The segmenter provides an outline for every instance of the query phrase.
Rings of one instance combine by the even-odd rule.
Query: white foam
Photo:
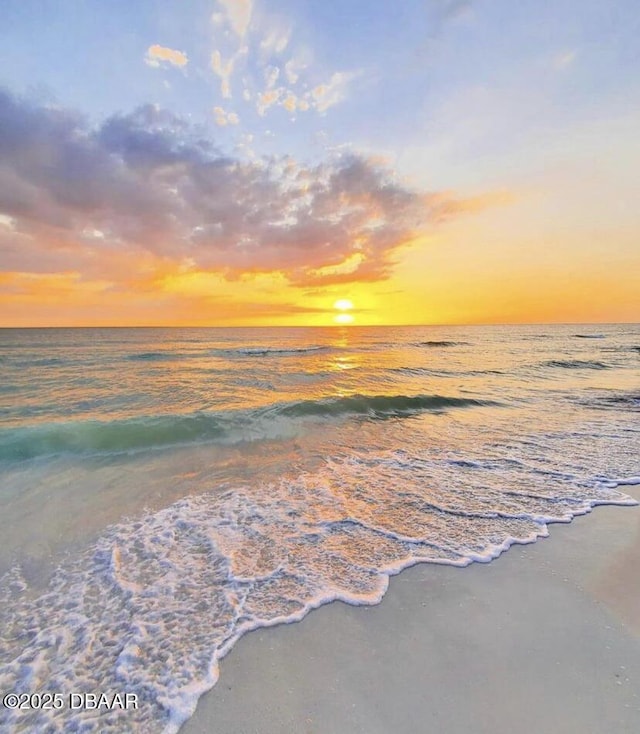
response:
[[[610,480],[603,483],[607,488],[615,488],[619,486],[623,486],[640,485],[640,476],[634,476],[630,477]]]
[[[634,501],[616,490],[613,482],[576,483],[515,461],[471,461],[463,471],[447,457],[422,458],[405,451],[382,451],[327,460],[319,470],[293,479],[185,498],[160,511],[110,528],[83,556],[57,571],[46,594],[33,599],[17,568],[5,578],[0,618],[5,633],[0,646],[0,690],[136,691],[142,703],[138,711],[103,713],[97,721],[89,712],[1,712],[0,724],[53,732],[67,732],[71,724],[106,733],[127,730],[172,734],[193,712],[199,696],[214,685],[218,677],[218,662],[246,631],[300,619],[317,606],[339,599],[352,604],[377,604],[384,596],[391,576],[416,563],[427,562],[464,566],[472,562],[490,562],[515,543],[530,543],[548,534],[547,523],[567,521],[601,503],[630,504]],[[501,485],[483,483],[482,476],[495,476],[498,465]]]

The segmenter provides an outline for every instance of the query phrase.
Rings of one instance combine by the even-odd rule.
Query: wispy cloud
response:
[[[213,110],[214,115],[214,119],[217,125],[223,127],[229,125],[235,125],[239,124],[239,118],[237,114],[233,112],[229,112],[225,111],[223,107],[216,106]]]
[[[237,57],[234,56],[225,61],[223,61],[220,51],[216,50],[212,53],[211,60],[211,67],[214,72],[221,80],[221,94],[226,99],[231,98],[231,88],[230,81],[234,68],[235,62]]]
[[[11,217],[0,213],[0,226],[11,230],[15,229],[15,220]]]
[[[259,115],[264,116],[269,109],[275,106],[280,106],[292,114],[298,111],[305,112],[312,109],[322,114],[330,108],[344,100],[347,96],[350,82],[359,75],[354,72],[335,72],[326,83],[321,83],[300,95],[293,89],[283,85],[275,88],[275,84],[279,77],[279,69],[275,67],[269,67],[265,70],[266,86],[265,90],[256,96],[256,109]]]
[[[283,89],[267,89],[267,90],[257,95],[256,108],[259,115],[264,116],[267,110],[278,102],[282,94]]]
[[[574,50],[567,50],[557,54],[552,60],[552,64],[555,69],[561,70],[566,68],[572,65],[575,61],[578,53]]]
[[[504,206],[514,203],[516,196],[508,190],[488,191],[475,196],[461,197],[457,196],[455,192],[445,191],[430,195],[430,203],[433,220],[439,223],[458,217],[464,214],[472,214],[496,207]]]
[[[180,68],[186,67],[188,61],[187,54],[183,52],[155,44],[148,48],[145,58],[145,63],[150,66],[155,67],[159,67],[164,64]]]
[[[342,101],[347,96],[347,89],[350,82],[357,77],[357,73],[353,72],[337,72],[333,74],[328,82],[317,86],[313,90],[311,95],[315,103],[315,107],[319,112],[323,112]]]
[[[263,55],[269,58],[273,56],[280,56],[288,46],[291,39],[292,31],[291,24],[280,21],[274,20],[270,21],[263,33],[263,37],[259,44],[259,48]]]
[[[259,116],[264,116],[273,108],[282,108],[293,117],[298,112],[316,111],[321,114],[348,98],[350,84],[360,73],[346,70],[328,72],[312,67],[312,54],[309,48],[295,44],[293,26],[290,21],[269,13],[263,7],[257,14],[251,1],[218,0],[217,9],[212,16],[214,49],[211,54],[210,67],[220,80],[220,92],[223,99],[232,99],[236,86],[240,84],[242,101],[252,103]]]
[[[219,0],[220,11],[214,13],[213,20],[215,24],[223,24],[227,23],[238,37],[242,39],[246,34],[251,21],[253,10],[253,4],[252,0]]]
[[[300,74],[306,67],[307,65],[301,58],[293,57],[284,64],[284,71],[289,84],[296,84],[300,76]]]

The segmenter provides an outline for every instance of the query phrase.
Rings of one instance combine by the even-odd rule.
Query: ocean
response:
[[[245,632],[299,619],[318,606],[338,599],[353,604],[377,604],[386,592],[390,576],[421,561],[458,566],[491,561],[515,543],[530,543],[547,535],[550,523],[567,522],[601,504],[634,505],[623,486],[640,483],[640,325],[203,329],[0,329],[0,691],[7,693],[136,693],[139,708],[99,712],[68,707],[0,711],[1,731],[174,733],[193,712],[199,696],[218,681],[218,662]]]

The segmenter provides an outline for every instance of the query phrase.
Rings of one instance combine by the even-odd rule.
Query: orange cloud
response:
[[[213,108],[214,119],[217,125],[223,127],[229,125],[235,125],[239,124],[239,118],[237,114],[233,112],[229,112],[225,111],[223,107],[217,106]]]
[[[474,214],[490,208],[509,205],[516,200],[516,196],[512,192],[504,190],[486,192],[472,197],[457,197],[454,192],[442,192],[427,195],[426,201],[431,208],[434,220],[440,222],[465,214]]]
[[[186,53],[156,44],[148,48],[145,58],[145,63],[150,66],[155,67],[159,67],[162,62],[166,62],[173,66],[182,68],[187,65],[188,61]]]
[[[221,93],[224,98],[231,98],[231,92],[230,79],[234,69],[237,54],[226,61],[223,61],[220,51],[216,50],[212,53],[211,60],[211,68],[216,75],[221,79]]]

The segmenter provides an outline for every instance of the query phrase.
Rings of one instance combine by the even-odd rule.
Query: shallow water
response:
[[[0,507],[2,511],[0,689],[7,691],[136,691],[142,700],[139,711],[96,713],[74,711],[0,712],[0,722],[17,730],[174,732],[217,678],[217,662],[248,629],[299,619],[312,608],[337,598],[360,605],[379,602],[391,575],[419,561],[463,565],[490,560],[514,543],[531,542],[547,533],[547,523],[567,521],[601,503],[631,504],[620,481],[638,481],[640,446],[640,327],[633,325],[575,326],[282,329],[94,329],[0,330]]]

